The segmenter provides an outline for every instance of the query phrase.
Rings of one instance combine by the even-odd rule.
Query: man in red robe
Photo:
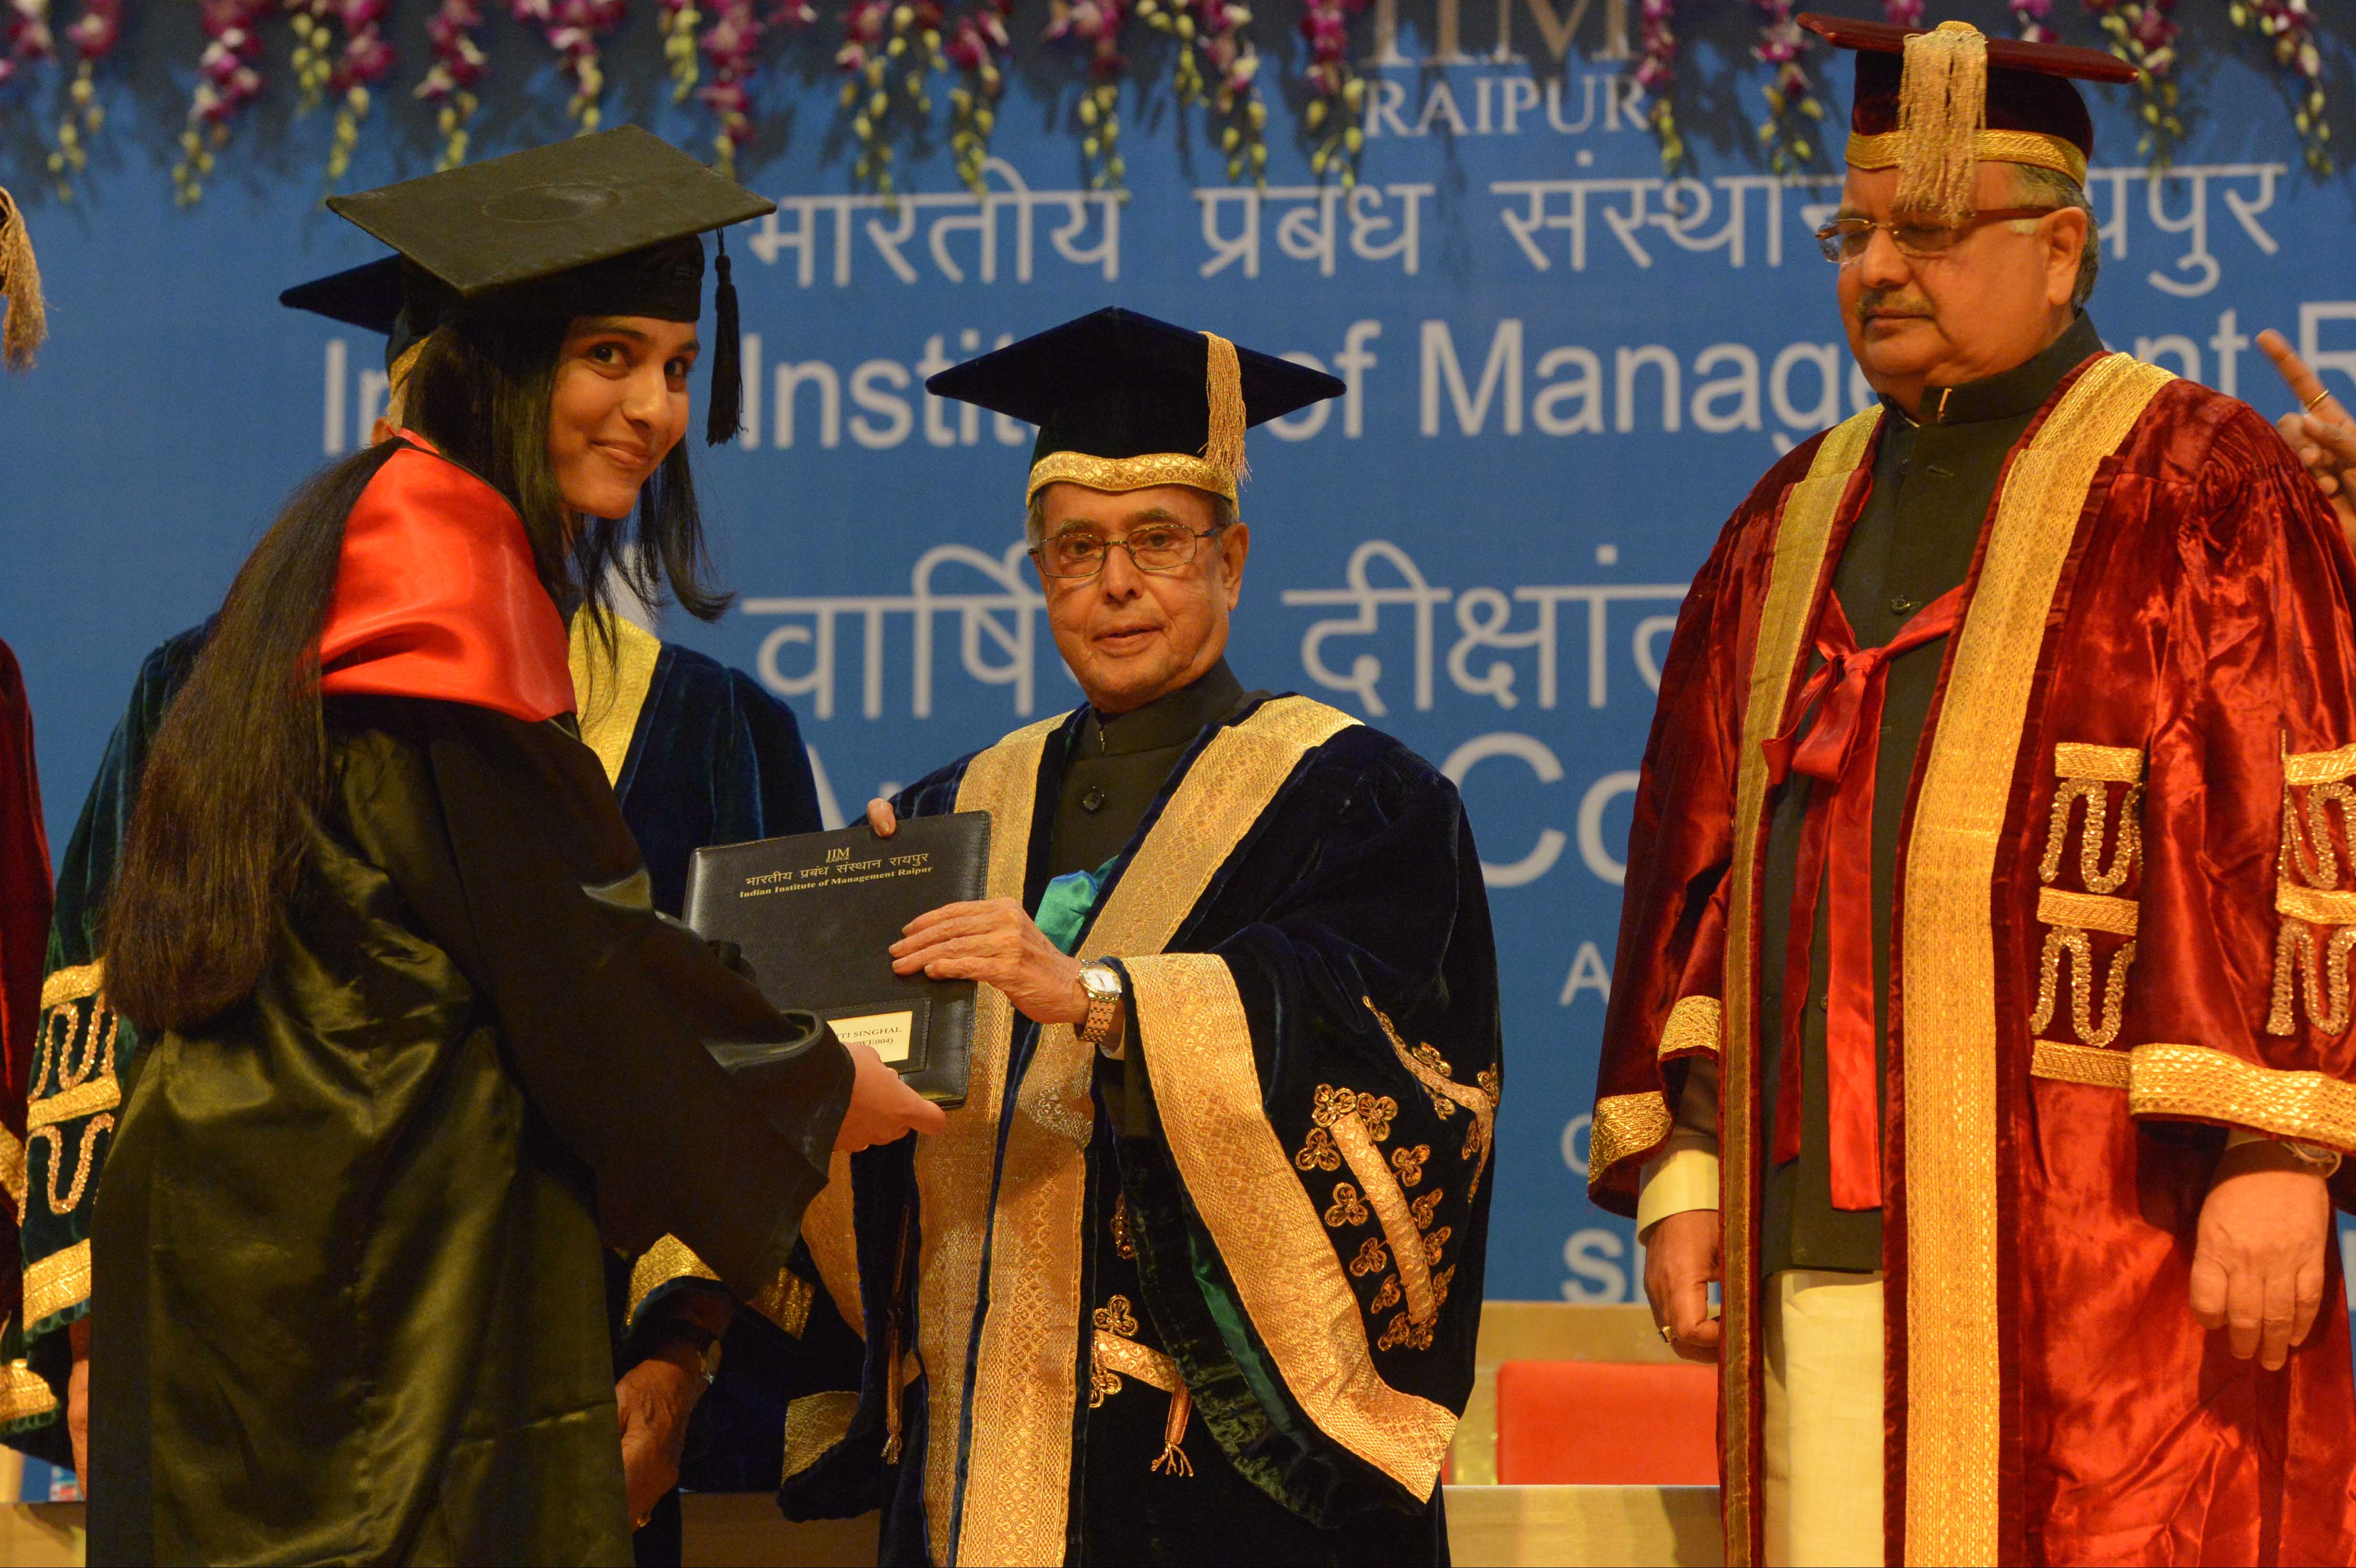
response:
[[[2349,1562],[2356,1553],[2356,1390],[2330,1207],[2356,1207],[2356,1034],[2351,1034],[2350,955],[2356,946],[2356,562],[2297,459],[2254,411],[2103,347],[2083,310],[2100,257],[2083,188],[2092,127],[2071,77],[2122,80],[2124,68],[2094,52],[1802,17],[1860,57],[1843,207],[1822,234],[1853,350],[1881,403],[1792,453],[1736,511],[1681,612],[1637,803],[1590,1167],[1596,1200],[1639,1221],[1655,1311],[1681,1353],[1723,1364],[1728,1562]]]

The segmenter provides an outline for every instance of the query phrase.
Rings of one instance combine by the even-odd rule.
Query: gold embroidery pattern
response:
[[[2032,1044],[2031,1075],[2126,1091],[2129,1086],[2129,1053],[2122,1051],[2077,1046],[2039,1040]]]
[[[1093,1316],[1094,1327],[1102,1331],[1132,1338],[1141,1330],[1130,1301],[1125,1296],[1117,1294],[1110,1297],[1108,1306],[1095,1309]]]
[[[1591,1122],[1590,1150],[1590,1188],[1595,1173],[1633,1155],[1653,1147],[1670,1134],[1675,1121],[1661,1091],[1646,1091],[1633,1094],[1603,1097],[1597,1102]]]
[[[116,1121],[112,1114],[100,1114],[83,1124],[70,1188],[61,1196],[57,1186],[65,1159],[65,1134],[56,1126],[43,1126],[33,1133],[31,1142],[44,1146],[48,1151],[46,1197],[53,1215],[70,1214],[80,1202],[96,1163],[97,1139],[112,1129]]]
[[[1719,1053],[1723,1039],[1723,1007],[1717,997],[1692,994],[1679,999],[1672,1008],[1657,1046],[1657,1055],[1664,1060],[1700,1051]]]
[[[91,1243],[86,1239],[48,1256],[30,1263],[25,1270],[24,1317],[28,1333],[37,1330],[48,1318],[89,1301],[91,1276]]]
[[[1130,1232],[1125,1205],[1125,1193],[1116,1195],[1116,1200],[1110,1221],[1110,1228],[1116,1254],[1124,1259],[1132,1259],[1137,1255]]]
[[[59,1124],[116,1107],[121,1100],[119,1083],[112,1072],[86,1081],[62,1092],[31,1103],[27,1108],[27,1131]]]
[[[2296,1000],[2303,999],[2308,1024],[2324,1034],[2342,1033],[2351,1022],[2348,955],[2356,947],[2356,893],[2340,890],[2340,857],[2330,818],[2336,805],[2342,834],[2356,832],[2356,793],[2346,781],[2356,769],[2356,746],[2328,752],[2285,755],[2282,832],[2277,869],[2276,912],[2281,914],[2267,1032],[2282,1037],[2297,1032]],[[2324,936],[2323,953],[2317,955],[2317,936]]]
[[[2050,926],[2041,960],[2038,999],[2030,1019],[2031,1031],[2043,1031],[2053,1016],[2058,997],[2060,959],[2066,952],[2072,960],[2072,1014],[2073,1026],[2081,1040],[2094,1047],[2108,1047],[2115,1038],[2121,1023],[2127,975],[2136,951],[2135,943],[2126,943],[2113,957],[2104,985],[2103,1019],[2099,1025],[2093,1021],[2089,994],[2094,983],[2095,966],[2091,940],[2084,930]]]
[[[652,1244],[632,1267],[628,1300],[628,1317],[634,1319],[649,1296],[658,1289],[683,1277],[717,1281],[718,1275],[676,1236],[667,1234]]]
[[[1023,1076],[997,1169],[997,1211],[989,1214],[991,1149],[979,1150],[961,1201],[991,1239],[989,1308],[980,1317],[972,1392],[934,1407],[937,1414],[965,1409],[968,1421],[938,1420],[928,1467],[993,1479],[958,1493],[953,1517],[933,1540],[958,1562],[1061,1563],[1065,1546],[1071,1459],[1070,1436],[1083,1315],[1079,1293],[1087,1143],[1093,1130],[1093,1051],[1066,1024],[1044,1028]],[[1358,721],[1312,699],[1287,697],[1265,703],[1243,722],[1219,731],[1196,756],[1092,927],[1084,958],[1121,955],[1135,976],[1151,965],[1307,752]],[[995,789],[992,896],[1020,896],[1041,752],[1029,746],[1024,767]],[[939,1368],[941,1355],[966,1356],[967,1335],[927,1308],[926,1332],[942,1336],[938,1355],[927,1349],[927,1368]],[[1187,1078],[1186,1063],[1157,1062],[1158,1081]],[[1001,893],[996,866],[1000,846],[1007,848],[1010,886]],[[975,1296],[960,1294],[959,1325],[973,1323]],[[1247,1061],[1249,1034],[1238,1006],[1234,1017]],[[1002,1060],[1011,1038],[1011,1016],[992,1048]],[[1002,802],[1008,793],[1021,795],[1020,826]],[[1269,1253],[1270,1265],[1297,1272],[1296,1258]],[[1301,1188],[1280,1146],[1275,1146],[1285,1180]],[[1188,1190],[1201,1204],[1204,1184],[1188,1172]],[[1336,1282],[1344,1278],[1329,1245],[1323,1249]],[[1213,1181],[1232,1184],[1233,1169],[1223,1168]],[[972,1435],[962,1458],[957,1449],[964,1429]]]
[[[1123,1374],[1171,1395],[1162,1451],[1149,1468],[1176,1477],[1191,1477],[1194,1471],[1181,1446],[1191,1411],[1191,1394],[1173,1359],[1107,1328],[1100,1322],[1091,1345],[1091,1407],[1101,1403],[1104,1397],[1121,1389]]]
[[[1909,1561],[1991,1564],[1998,1555],[1999,1369],[1996,1173],[1997,1037],[1992,885],[2030,693],[2057,586],[2101,461],[2116,450],[2169,375],[2115,353],[2084,368],[2028,446],[2014,456],[1991,522],[1979,579],[1954,649],[1947,689],[1917,799],[1902,898],[1908,1292],[1903,1556]],[[1728,1103],[1740,1104],[1747,1089],[1729,1086]]]
[[[1759,842],[1767,788],[1764,741],[1780,731],[1825,567],[1831,530],[1878,433],[1882,411],[1877,405],[1844,421],[1824,437],[1805,478],[1793,487],[1779,519],[1744,707],[1733,836],[1739,868]],[[1752,985],[1758,891],[1756,874],[1739,869],[1730,901],[1723,1002],[1721,1087],[1726,1104],[1748,1105],[1757,1046]],[[1591,1191],[1617,1161],[1650,1148],[1668,1134],[1673,1121],[1663,1093],[1650,1091],[1599,1100],[1592,1125],[1589,1179]],[[1722,1263],[1728,1281],[1750,1282],[1752,1275],[1750,1218],[1755,1201],[1750,1117],[1726,1117],[1723,1156]],[[1752,1561],[1756,1531],[1757,1432],[1746,1413],[1726,1421],[1725,1547],[1729,1568],[1742,1568]],[[1721,1407],[1731,1413],[1750,1411],[1755,1288],[1746,1283],[1723,1293]]]
[[[1333,1191],[1333,1202],[1323,1213],[1323,1221],[1329,1228],[1341,1229],[1365,1224],[1370,1217],[1369,1211],[1361,1200],[1356,1188],[1351,1182],[1336,1182]]]
[[[2193,1117],[2256,1129],[2282,1137],[2327,1145],[2344,1153],[2356,1153],[2356,1086],[2315,1072],[2266,1069],[2220,1051],[2188,1044],[2147,1044],[2129,1052],[2128,1109],[2132,1115]]]
[[[804,1333],[817,1292],[808,1281],[789,1269],[780,1269],[776,1279],[747,1305],[791,1338],[798,1339]]]
[[[1312,1125],[1307,1135],[1301,1148],[1294,1157],[1294,1165],[1302,1171],[1320,1169],[1330,1172],[1340,1169],[1341,1156],[1326,1125]]]
[[[59,1401],[46,1380],[31,1370],[27,1361],[19,1358],[0,1370],[0,1424],[10,1424],[51,1413],[59,1409]]]
[[[1366,1308],[1370,1315],[1378,1315],[1401,1300],[1403,1295],[1398,1275],[1394,1275],[1386,1277]]]
[[[1238,1296],[1293,1398],[1322,1432],[1422,1499],[1430,1496],[1457,1420],[1445,1406],[1391,1387],[1375,1368],[1365,1313],[1312,1201],[1261,1109],[1261,1091],[1247,1020],[1231,974],[1215,955],[1164,955],[1130,962],[1139,1039],[1153,1058],[1166,1139],[1173,1162],[1235,1280]]]
[[[856,1413],[861,1398],[855,1392],[826,1391],[792,1399],[787,1410],[781,1485],[808,1469],[843,1440]]]
[[[66,1004],[97,995],[102,987],[103,972],[102,961],[86,965],[61,967],[48,974],[44,980],[38,1006],[44,1013]]]
[[[662,645],[655,635],[616,613],[609,619],[615,642],[609,652],[595,631],[594,616],[585,611],[574,614],[569,633],[568,665],[576,700],[576,715],[582,741],[597,757],[610,784],[617,784],[649,689]]]
[[[1408,1147],[1404,1146],[1392,1149],[1390,1162],[1401,1186],[1411,1189],[1421,1182],[1424,1166],[1430,1157],[1430,1147],[1425,1143]]]
[[[1469,1201],[1476,1194],[1493,1148],[1494,1118],[1501,1097],[1501,1077],[1495,1069],[1484,1069],[1477,1075],[1475,1087],[1454,1082],[1451,1066],[1435,1047],[1424,1041],[1410,1049],[1388,1017],[1366,997],[1361,1000],[1381,1027],[1402,1065],[1419,1080],[1430,1098],[1436,1115],[1445,1122],[1461,1107],[1472,1116],[1462,1157],[1474,1165],[1466,1193]]]
[[[6,1169],[0,1173],[15,1203],[20,1226],[27,1216],[31,1194],[26,1164],[32,1142],[48,1149],[46,1197],[53,1214],[66,1214],[80,1203],[94,1169],[98,1138],[113,1128],[115,1118],[108,1114],[120,1104],[120,1088],[113,1068],[121,1022],[104,998],[102,963],[60,968],[46,977],[42,992],[43,1013],[36,1040],[27,1110],[27,1144],[6,1150]],[[68,1139],[59,1125],[86,1116],[70,1190],[61,1196],[59,1188]]]
[[[948,1115],[947,1131],[917,1141],[915,1161],[922,1224],[918,1266],[917,1350],[930,1381],[924,1493],[932,1549],[947,1558],[956,1536],[959,1432],[969,1395],[965,1371],[980,1294],[981,1264],[991,1218],[989,1199],[1012,1024],[1012,1008],[993,987],[978,987],[967,1103]],[[1021,897],[1039,770],[1047,739],[1062,722],[1059,717],[1027,727],[972,759],[959,787],[957,809],[990,811],[993,825],[986,887],[991,897]],[[1040,1477],[1041,1491],[1052,1487],[1059,1505],[1052,1562],[1061,1562],[1060,1500],[1069,1479],[1066,1469]],[[1076,1310],[1065,1334],[1076,1365]]]
[[[14,1208],[20,1230],[27,1216],[29,1192],[27,1146],[4,1128],[0,1128],[0,1190],[5,1190]]]
[[[1355,1277],[1362,1277],[1381,1272],[1389,1267],[1389,1254],[1384,1239],[1380,1237],[1369,1237],[1363,1242],[1357,1253],[1348,1265],[1348,1272]]]
[[[1394,1317],[1385,1328],[1376,1348],[1380,1349],[1401,1348],[1429,1349],[1434,1341],[1434,1323],[1428,1321],[1418,1321],[1409,1314],[1403,1313]],[[1432,1284],[1438,1302],[1444,1304],[1454,1271],[1452,1267],[1433,1276]],[[1436,1235],[1444,1240],[1446,1233],[1444,1229]]]
[[[1411,1202],[1409,1209],[1415,1226],[1419,1230],[1430,1228],[1438,1206],[1444,1197],[1443,1189],[1436,1189]]]
[[[866,1337],[852,1216],[853,1180],[848,1154],[837,1150],[830,1156],[828,1183],[805,1209],[800,1233],[823,1285],[840,1316],[856,1336]]]
[[[1428,1222],[1429,1208],[1421,1205],[1411,1208],[1374,1140],[1387,1133],[1396,1108],[1394,1101],[1362,1094],[1355,1096],[1354,1113],[1336,1112],[1332,1126],[1335,1143],[1364,1186],[1366,1207],[1371,1208],[1398,1261],[1398,1269],[1411,1313],[1420,1322],[1435,1315],[1437,1307],[1430,1288],[1429,1273],[1418,1242],[1418,1231]],[[1344,1209],[1342,1193],[1345,1184],[1336,1184],[1335,1209],[1363,1216],[1366,1211],[1354,1202]],[[1350,1091],[1342,1090],[1330,1103],[1321,1086],[1320,1104],[1340,1105],[1352,1097]],[[1370,1105],[1379,1124],[1366,1122]],[[1383,1129],[1380,1135],[1372,1130],[1376,1124]],[[1327,1220],[1331,1225],[1334,1214],[1329,1210]],[[1419,1211],[1427,1218],[1414,1218]]]
[[[1231,501],[1237,498],[1235,475],[1201,457],[1183,453],[1152,453],[1118,459],[1108,459],[1073,452],[1058,452],[1040,460],[1031,470],[1027,489],[1032,496],[1050,483],[1069,482],[1099,491],[1119,493],[1173,484],[1183,485],[1226,496]]]
[[[2071,960],[2070,1009],[2072,1027],[2082,1045],[2105,1049],[2115,1040],[2121,1026],[2127,979],[2136,954],[2139,907],[2135,899],[2115,896],[2139,865],[2144,753],[2132,749],[2062,741],[2054,748],[2055,789],[2046,848],[2041,863],[2038,919],[2048,927],[2040,963],[2039,987],[2029,1023],[2032,1033],[2045,1031],[2058,1007],[2062,959]],[[2083,892],[2054,886],[2064,864],[2075,805],[2085,803],[2077,864]],[[2118,815],[2116,846],[2106,866],[2103,859],[2109,830],[2110,786],[2126,786]],[[2110,957],[2106,975],[2100,974],[2092,933],[2128,938]],[[2098,985],[2102,992],[2102,1017],[2094,1019],[2093,997]]]

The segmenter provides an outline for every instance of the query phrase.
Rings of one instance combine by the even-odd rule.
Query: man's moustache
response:
[[[1936,315],[1928,301],[1915,296],[1896,295],[1869,291],[1860,297],[1859,306],[1860,314],[1866,315],[1883,314],[1919,316],[1931,319]]]

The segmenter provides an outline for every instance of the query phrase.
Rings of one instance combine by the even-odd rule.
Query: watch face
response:
[[[1085,967],[1081,972],[1081,979],[1084,987],[1092,996],[1118,999],[1121,987],[1118,976],[1108,970],[1094,967]]]

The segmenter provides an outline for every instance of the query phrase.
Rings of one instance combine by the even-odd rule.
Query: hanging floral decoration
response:
[[[1252,15],[1247,6],[1224,0],[1138,0],[1137,14],[1148,26],[1174,38],[1173,83],[1180,103],[1206,106],[1230,182],[1248,176],[1264,185],[1267,153],[1264,135],[1267,112],[1254,84],[1260,60],[1246,31]]]
[[[599,39],[622,22],[628,0],[510,0],[511,13],[518,21],[541,27],[550,47],[557,52],[574,86],[566,112],[584,133],[598,130],[601,121],[600,101],[605,81]]]
[[[1925,13],[1925,0],[1884,0],[1885,20],[1890,25],[1911,28],[1919,27],[1922,25]]]
[[[853,166],[853,178],[888,196],[895,192],[891,140],[895,125],[905,121],[920,123],[930,114],[929,73],[947,69],[940,31],[942,13],[936,0],[850,0],[844,14],[845,39],[835,59],[845,77],[840,101],[851,116],[851,128],[861,147]]]
[[[713,141],[715,169],[734,177],[736,150],[744,145],[751,132],[751,100],[747,81],[758,66],[760,40],[770,25],[801,28],[817,21],[817,14],[809,0],[782,0],[766,21],[752,0],[716,0],[714,23],[702,35],[700,49],[712,69],[712,80],[696,90],[696,98],[712,111],[720,123]]]
[[[1640,0],[1640,55],[1631,77],[1651,101],[1644,118],[1659,144],[1664,174],[1674,173],[1686,159],[1686,149],[1675,121],[1674,98],[1677,41],[1674,27],[1675,0]]]
[[[1004,73],[1000,62],[1012,48],[1008,23],[1012,0],[976,0],[957,17],[947,48],[947,55],[964,78],[949,93],[953,117],[950,145],[958,176],[968,187],[980,194],[984,187],[984,167],[996,122],[996,103],[1004,88]]]
[[[2166,167],[2182,127],[2176,112],[2179,93],[2173,71],[2178,58],[2175,44],[2179,30],[2170,16],[2176,0],[2084,0],[2084,5],[2108,37],[2110,52],[2137,69],[2138,114],[2145,126],[2136,149],[2155,168]]]
[[[692,0],[659,0],[659,29],[667,65],[672,83],[672,102],[685,102],[693,93],[701,79],[697,30],[703,17]]]
[[[2017,36],[2024,41],[2035,43],[2054,41],[2055,34],[2044,24],[2051,12],[2051,0],[2008,0],[2008,8],[2013,16]]]
[[[2332,172],[2320,52],[2315,36],[2315,19],[2308,0],[2232,0],[2228,16],[2236,27],[2260,34],[2266,40],[2278,69],[2286,74],[2294,101],[2293,123],[2302,139],[2307,165],[2319,176]]]
[[[82,16],[65,33],[78,57],[75,76],[69,89],[69,101],[57,130],[57,148],[48,155],[48,165],[61,201],[73,200],[71,176],[87,169],[88,144],[102,128],[106,115],[95,94],[95,68],[114,48],[121,38],[123,0],[87,0]]]
[[[8,48],[0,54],[0,86],[4,86],[26,66],[48,61],[55,59],[54,41],[48,19],[48,0],[5,0],[5,26],[0,32]]]
[[[260,49],[259,26],[272,8],[272,0],[199,0],[199,23],[208,41],[198,60],[198,79],[180,140],[181,158],[173,170],[177,203],[190,206],[201,197],[203,185],[214,167],[216,152],[227,142],[234,118],[263,91],[263,78],[254,63]]]
[[[327,177],[331,185],[343,177],[372,101],[372,88],[391,71],[397,55],[381,32],[390,0],[343,0],[341,8],[346,41],[329,79],[328,91],[337,103]]]
[[[1348,23],[1366,8],[1369,0],[1305,0],[1301,30],[1312,51],[1305,76],[1314,93],[1304,111],[1303,124],[1311,133],[1323,135],[1311,153],[1312,169],[1320,178],[1335,171],[1345,188],[1355,184],[1357,160],[1364,145],[1364,131],[1359,120],[1364,111],[1365,87],[1353,62]]]
[[[330,19],[337,15],[335,0],[284,0],[294,42],[289,59],[296,82],[297,97],[294,111],[298,116],[306,114],[321,103],[335,69],[336,41]]]
[[[413,93],[418,100],[436,105],[437,129],[444,144],[436,169],[446,170],[466,162],[469,142],[468,124],[479,103],[473,88],[483,73],[487,59],[474,35],[484,20],[477,0],[443,0],[426,29],[434,62]]]
[[[1084,133],[1080,149],[1093,189],[1121,185],[1126,165],[1119,151],[1119,86],[1126,64],[1119,52],[1119,37],[1127,19],[1127,0],[1052,0],[1051,22],[1044,36],[1049,40],[1076,43],[1087,48],[1090,80],[1076,110]]]
[[[1792,0],[1754,0],[1766,16],[1753,55],[1772,70],[1773,78],[1762,90],[1771,112],[1758,127],[1759,139],[1767,152],[1770,166],[1778,176],[1794,173],[1813,161],[1825,107],[1814,93],[1812,80],[1801,64],[1808,36],[1798,27]]]

